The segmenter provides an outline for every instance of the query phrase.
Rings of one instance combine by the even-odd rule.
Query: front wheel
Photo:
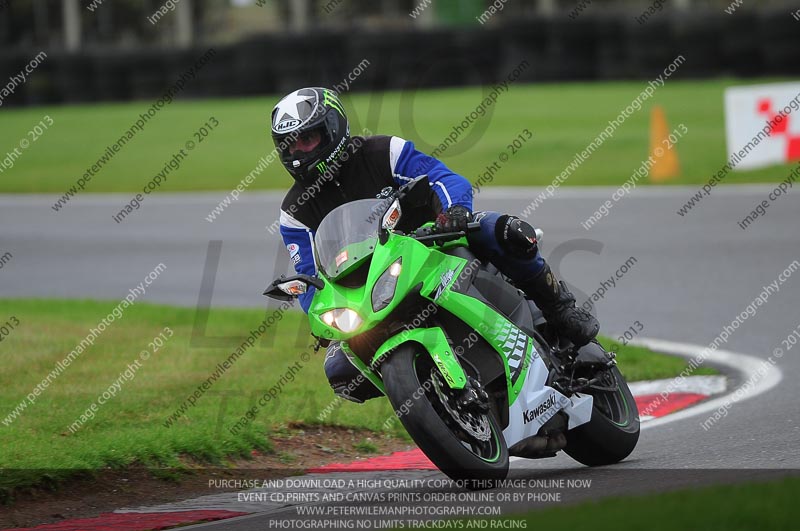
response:
[[[506,478],[509,466],[509,455],[501,429],[491,413],[480,413],[473,411],[463,411],[456,402],[458,391],[451,390],[445,382],[443,376],[424,349],[413,342],[401,346],[383,363],[381,371],[387,397],[405,428],[420,448],[437,467],[454,480],[469,480],[478,479],[495,480]]]
[[[623,460],[635,449],[640,433],[640,423],[637,406],[628,385],[616,366],[606,372],[604,380],[601,384],[585,391],[592,395],[594,401],[591,421],[567,432],[566,436],[568,441],[565,452],[577,461],[588,466],[598,466],[616,463]]]

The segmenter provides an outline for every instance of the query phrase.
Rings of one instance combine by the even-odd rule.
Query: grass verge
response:
[[[74,470],[96,470],[106,467],[124,467],[136,462],[154,466],[180,467],[180,455],[219,465],[229,457],[247,457],[252,449],[272,452],[267,436],[289,423],[324,424],[383,431],[385,422],[395,416],[384,397],[359,406],[333,397],[322,370],[324,350],[315,353],[309,347],[308,325],[304,315],[290,310],[221,374],[218,366],[237,350],[244,338],[231,339],[228,346],[211,348],[191,346],[196,309],[144,304],[132,305],[56,377],[51,379],[30,402],[27,397],[115,306],[116,302],[7,299],[2,301],[3,321],[13,316],[19,323],[0,344],[3,361],[3,384],[0,388],[0,431],[4,440],[0,452],[0,490],[37,484],[46,478],[58,479]],[[635,347],[624,347],[618,358],[624,373],[632,380],[675,376],[684,366],[684,361]],[[216,337],[245,336],[265,319],[265,312],[257,309],[214,309],[210,315],[206,335]],[[173,333],[156,352],[151,344],[168,327]],[[393,422],[387,433],[403,436],[401,425]],[[191,406],[186,399],[205,387]],[[140,360],[143,349],[151,352],[149,359]]]
[[[519,526],[515,528],[562,530],[581,529],[591,522],[591,528],[596,531],[621,531],[625,530],[672,531],[678,529],[688,531],[730,531],[785,530],[797,529],[796,514],[794,510],[800,490],[800,478],[790,478],[777,481],[718,486],[642,496],[613,498],[566,507],[550,508],[515,517],[504,517],[497,519],[491,527],[496,528],[514,528],[502,522]]]
[[[679,357],[662,354],[657,354],[647,348],[630,345],[621,346],[610,338],[600,337],[600,343],[608,350],[616,349],[620,370],[628,381],[651,380],[670,378],[678,375],[686,366],[685,360]],[[715,375],[720,373],[711,367],[699,367],[690,374],[695,375]]]
[[[441,155],[442,161],[472,182],[505,151],[509,157],[490,184],[503,185],[547,185],[641,92],[646,82],[625,82],[514,84],[458,140]],[[177,171],[170,173],[159,191],[232,190],[273,148],[268,132],[268,114],[281,95],[219,100],[176,101],[161,111],[108,162],[100,167],[85,189],[90,192],[139,192],[189,140],[197,142]],[[702,184],[726,162],[723,97],[725,87],[754,82],[727,79],[696,81],[668,81],[584,163],[574,171],[564,185],[621,185],[648,155],[650,111],[655,104],[664,107],[671,131],[683,123],[689,132],[676,144],[683,175],[671,182],[678,184]],[[0,147],[11,151],[46,114],[55,122],[20,157],[0,181],[0,192],[65,193],[131,126],[151,102],[139,101],[125,103],[39,107],[3,111],[4,126],[0,131]],[[366,127],[374,134],[398,135],[416,143],[418,148],[431,153],[483,99],[481,87],[411,91],[407,92],[357,93],[344,95],[353,134],[362,134]],[[730,173],[724,183],[779,182],[789,173],[789,166]],[[288,188],[292,180],[277,161],[257,175],[251,189]],[[201,143],[193,134],[213,116],[219,123]],[[526,128],[534,135],[514,154],[509,146]]]

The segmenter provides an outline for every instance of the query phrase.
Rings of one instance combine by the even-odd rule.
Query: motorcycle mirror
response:
[[[396,198],[389,206],[383,215],[379,231],[379,241],[381,245],[385,244],[388,241],[389,231],[393,230],[397,225],[401,217],[402,213],[400,206],[399,198]]]
[[[301,280],[290,280],[292,281],[285,282],[278,284],[277,288],[281,290],[287,294],[291,296],[298,296],[307,292],[308,286],[306,283]]]
[[[289,301],[293,300],[296,296],[287,294],[286,292],[277,286],[271,286],[263,292],[263,295],[276,300],[283,301]]]
[[[395,200],[389,207],[385,213],[382,220],[382,228],[386,230],[393,230],[397,225],[401,217],[402,213],[400,205],[399,200],[395,199]]]
[[[324,282],[318,278],[303,274],[288,277],[282,276],[275,280],[262,294],[266,296],[278,300],[285,301],[289,301],[308,291],[309,285],[319,289],[324,289]]]

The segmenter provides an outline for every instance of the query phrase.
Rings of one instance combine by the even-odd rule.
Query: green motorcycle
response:
[[[350,202],[331,211],[318,227],[314,248],[320,276],[297,275],[276,279],[264,295],[284,301],[316,288],[308,314],[312,333],[322,340],[339,340],[343,351],[364,377],[387,396],[402,424],[422,451],[442,471],[455,480],[501,479],[507,476],[510,455],[531,458],[553,457],[561,449],[579,462],[591,466],[615,463],[629,456],[638,441],[640,426],[636,404],[613,356],[595,342],[577,349],[548,328],[539,309],[492,266],[477,259],[468,249],[466,232],[438,233],[430,221],[414,229],[419,210],[431,192],[427,177],[422,177],[380,199],[366,199]],[[480,229],[478,223],[470,223],[467,231]]]

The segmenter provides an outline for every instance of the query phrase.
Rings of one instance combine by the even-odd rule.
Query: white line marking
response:
[[[724,366],[742,375],[742,382],[746,382],[761,369],[765,366],[765,360],[752,356],[725,350],[712,351],[705,359],[712,365],[715,364]],[[726,404],[728,400],[741,386],[723,395],[676,412],[642,424],[641,429],[649,429],[689,418],[704,413],[709,413]],[[643,346],[657,352],[675,355],[689,359],[697,357],[705,348],[704,346],[649,338],[643,338],[630,342],[639,346]],[[742,402],[768,392],[779,384],[783,376],[781,370],[775,365],[766,365],[766,372],[762,377],[753,383],[753,387],[748,391],[744,392],[742,396],[737,402]]]
[[[676,383],[674,378],[646,381],[629,382],[629,387],[634,397],[646,395],[656,395],[668,390],[678,393],[694,393],[709,396],[716,395],[725,392],[727,387],[726,383],[727,377],[718,375],[714,376],[705,375],[707,376],[688,376],[683,380]]]

